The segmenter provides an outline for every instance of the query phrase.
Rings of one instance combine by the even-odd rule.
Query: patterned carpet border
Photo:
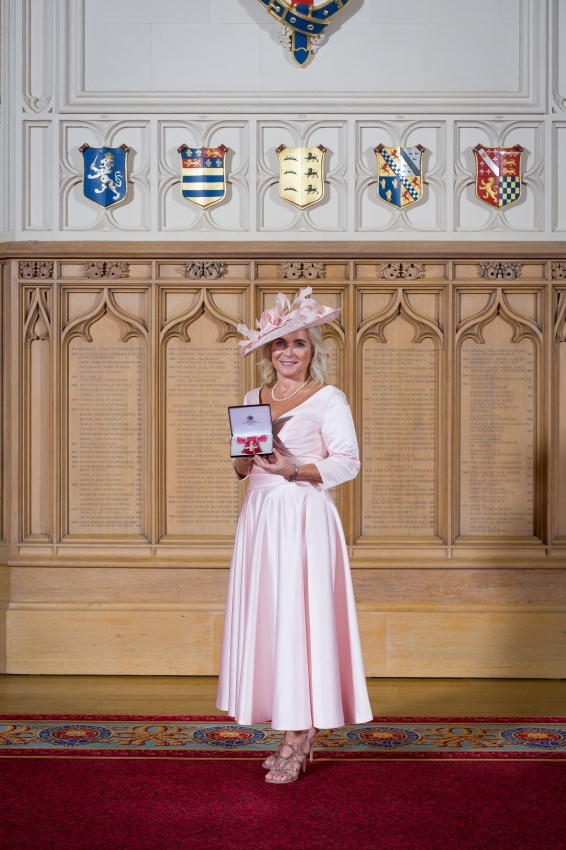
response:
[[[71,756],[218,759],[259,759],[274,751],[280,743],[282,733],[272,729],[268,723],[242,726],[225,717],[212,716],[128,715],[0,715],[0,757],[67,757]],[[461,718],[398,718],[375,718],[372,722],[355,726],[349,725],[337,730],[321,730],[316,738],[315,758],[329,760],[358,759],[506,759],[523,758],[566,759],[566,718]]]

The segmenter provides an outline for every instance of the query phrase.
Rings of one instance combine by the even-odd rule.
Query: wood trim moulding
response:
[[[91,612],[103,611],[116,612],[208,612],[225,614],[225,606],[220,603],[186,602],[179,603],[153,602],[32,602],[10,602],[6,607],[6,611],[61,611],[70,612],[74,611]],[[376,612],[446,613],[450,614],[471,613],[486,614],[495,613],[530,614],[551,613],[566,614],[566,606],[549,604],[515,604],[465,603],[461,604],[437,603],[400,603],[364,603],[356,605],[356,611],[365,613]]]
[[[538,242],[490,241],[461,242],[449,241],[395,241],[358,242],[343,240],[299,242],[295,241],[262,242],[250,241],[211,242],[169,241],[84,241],[27,241],[0,243],[0,259],[12,259],[45,258],[93,260],[122,258],[135,259],[218,259],[272,259],[284,261],[290,258],[305,259],[341,259],[348,257],[357,260],[430,259],[459,260],[508,259],[520,260],[537,259],[566,259],[566,241],[542,241]]]

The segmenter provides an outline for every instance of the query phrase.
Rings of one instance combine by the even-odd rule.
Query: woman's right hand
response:
[[[236,472],[241,478],[245,478],[250,474],[253,463],[253,457],[237,457],[234,462],[234,468]]]

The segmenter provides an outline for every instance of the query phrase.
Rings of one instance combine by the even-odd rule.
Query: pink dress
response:
[[[373,718],[367,692],[346,543],[340,519],[328,489],[357,476],[360,465],[354,425],[346,396],[334,386],[326,386],[274,423],[275,446],[298,465],[315,463],[324,483],[293,482],[253,467],[236,534],[225,617],[217,706],[244,725],[270,721],[275,729],[337,728],[347,723],[365,723]],[[246,394],[244,404],[259,404],[258,388]]]

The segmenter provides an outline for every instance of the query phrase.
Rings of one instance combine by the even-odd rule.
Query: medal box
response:
[[[271,412],[270,405],[265,404],[258,405],[234,406],[228,407],[231,431],[231,438],[230,457],[249,457],[255,455],[267,455],[273,452],[273,438]]]

